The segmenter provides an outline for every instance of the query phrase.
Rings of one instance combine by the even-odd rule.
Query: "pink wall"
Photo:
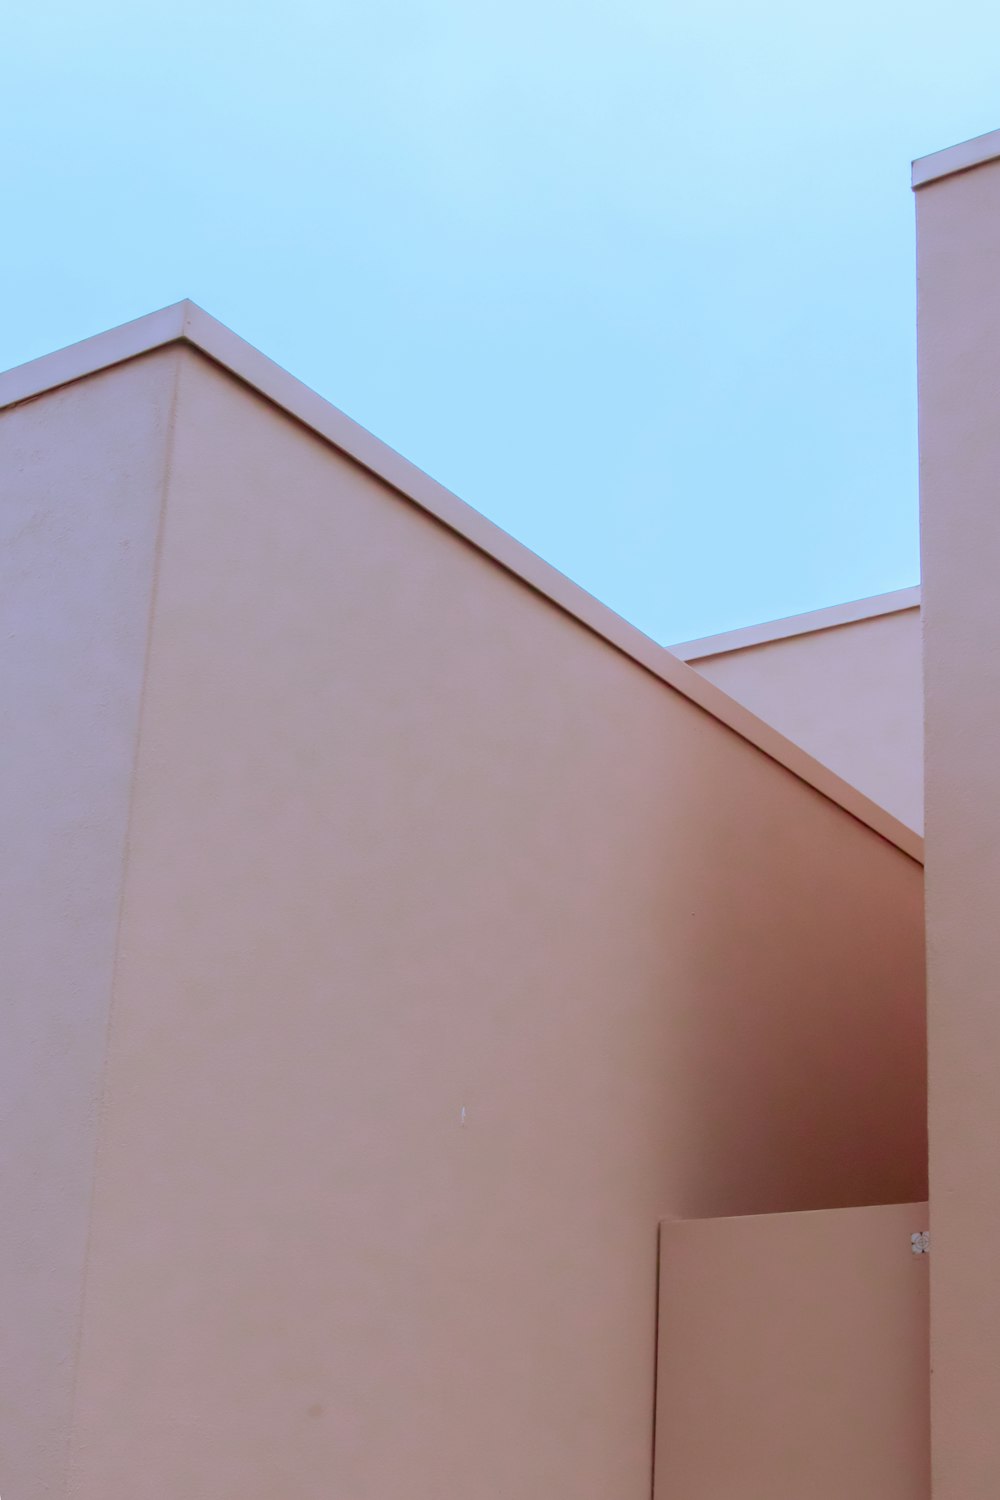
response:
[[[75,1407],[71,1494],[78,1500],[266,1499],[439,1500],[439,1496],[646,1500],[650,1488],[658,1218],[803,1209],[921,1198],[925,1171],[921,868],[899,849],[369,473],[194,352],[182,352],[131,812]],[[47,395],[30,408],[69,467],[79,462],[79,433]],[[124,434],[87,471],[122,463]],[[53,1131],[76,1128],[55,1108]]]
[[[1000,546],[998,390],[1000,386],[1000,312],[997,270],[1000,252],[1000,135],[971,143],[972,159],[986,146],[986,160],[959,175],[933,175],[969,163],[968,146],[916,164],[918,229],[921,482],[926,688],[927,923],[929,1000],[931,1179],[934,1242],[932,1315],[935,1500],[994,1500],[1000,1474],[1000,1300],[997,1295],[996,1247],[1000,1239],[1000,1091],[1000,1042],[998,893],[1000,889],[1000,629],[997,611]]]
[[[927,1227],[926,1203],[839,1210],[663,1223],[661,1234],[655,1500],[930,1500],[929,1421],[928,1256],[912,1254],[910,1235]]]
[[[7,707],[3,729],[4,774],[0,780],[0,905],[4,918],[0,979],[4,1022],[0,1069],[3,1116],[0,1156],[4,1229],[0,1242],[3,1331],[0,1347],[0,1488],[9,1496],[42,1497],[62,1495],[100,1088],[116,941],[129,789],[132,774],[175,353],[166,351],[0,414],[0,694]]]
[[[919,607],[819,629],[818,619],[835,611],[817,611],[817,629],[696,658],[691,665],[918,832],[923,829],[923,769],[921,632]]]

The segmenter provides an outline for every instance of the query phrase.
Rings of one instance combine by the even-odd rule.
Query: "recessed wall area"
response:
[[[929,1412],[929,1254],[913,1252],[912,1236],[927,1230],[928,1205],[921,1203],[811,1213],[663,1222],[660,1253],[655,1500],[927,1500],[930,1495]]]

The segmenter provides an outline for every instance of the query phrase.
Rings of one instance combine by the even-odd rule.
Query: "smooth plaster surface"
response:
[[[930,1063],[931,1188],[934,1243],[932,1270],[932,1412],[935,1500],[994,1500],[1000,1485],[1000,1326],[996,1252],[1000,1237],[1000,1007],[998,1003],[1000,851],[1000,630],[996,608],[1000,558],[1000,406],[1000,160],[922,186],[917,195],[922,542],[924,583],[927,779],[927,921]]]
[[[0,908],[5,922],[0,953],[3,1041],[0,1051],[0,1195],[5,1209],[0,1239],[0,1491],[16,1500],[44,1500],[64,1494],[65,1464],[100,1089],[115,950],[129,794],[133,765],[176,352],[168,349],[0,414],[0,694],[5,707],[0,795]]]
[[[10,693],[31,704],[13,780],[39,789],[17,817],[31,887],[9,868],[27,935],[15,984],[26,1033],[9,1062],[32,1104],[11,1144],[12,1219],[26,1229],[1,1377],[16,1392],[43,1391],[39,1433],[3,1418],[0,1439],[31,1495],[62,1494],[55,1456],[65,1440],[90,1176],[91,1214],[68,1493],[79,1499],[408,1497],[647,1497],[651,1478],[657,1219],[682,1215],[785,1210],[922,1197],[925,1157],[920,865],[729,725],[777,738],[678,662],[669,664],[583,618],[572,586],[537,562],[498,565],[461,510],[444,522],[188,346],[130,361],[121,363],[3,414],[26,438],[6,476],[41,549],[16,576],[35,587]],[[76,871],[60,959],[65,840],[49,823],[65,792],[68,828],[92,854]],[[52,1201],[32,1196],[41,1138],[53,1144]],[[93,1124],[114,970],[96,1174]],[[37,520],[54,495],[66,514],[49,532]],[[243,360],[236,337],[219,330],[218,349]]]
[[[661,1229],[655,1500],[930,1500],[928,1255],[913,1255],[910,1234],[927,1229],[926,1203],[665,1223]]]
[[[392,490],[196,354],[184,353],[137,767],[75,1419],[74,1500],[265,1497],[437,1500],[441,1496],[646,1500],[651,1475],[657,1219],[921,1198],[925,1163],[920,867],[907,856]]]
[[[923,698],[920,609],[911,608],[692,659],[691,666],[919,833],[923,828]]]

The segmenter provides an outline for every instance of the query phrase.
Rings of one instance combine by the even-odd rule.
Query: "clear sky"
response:
[[[0,56],[0,122],[3,126],[0,367],[17,363],[188,295],[643,629],[665,643],[907,585],[918,581],[911,158],[1000,126],[1000,8],[994,3],[694,0],[289,0],[39,1],[5,7]]]

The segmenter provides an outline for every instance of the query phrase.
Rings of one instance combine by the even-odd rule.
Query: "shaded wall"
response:
[[[1000,164],[995,160],[926,185],[917,192],[922,540],[925,626],[927,751],[927,916],[931,1121],[933,1424],[935,1500],[982,1500],[996,1495],[1000,1470],[1000,1301],[996,1287],[996,1248],[1000,1235],[1000,1003],[1000,924],[997,919],[1000,882],[1000,633],[996,582],[1000,574],[1000,313],[997,266],[1000,261]]]
[[[914,608],[693,660],[694,668],[918,832],[923,830],[923,705],[920,610]]]
[[[0,1196],[5,1207],[0,1264],[3,1317],[0,1332],[0,1483],[5,1493],[33,1500],[62,1495],[100,1087],[118,922],[123,858],[175,358],[166,351],[0,414],[0,697],[3,703],[3,775],[0,779],[0,910],[3,914],[0,970],[4,1041],[0,1049]]]
[[[921,1199],[925,1164],[920,867],[861,824],[207,361],[185,353],[139,747],[78,1392],[72,1493],[80,1500],[347,1495],[356,1500],[646,1498],[650,1487],[657,1218]]]

